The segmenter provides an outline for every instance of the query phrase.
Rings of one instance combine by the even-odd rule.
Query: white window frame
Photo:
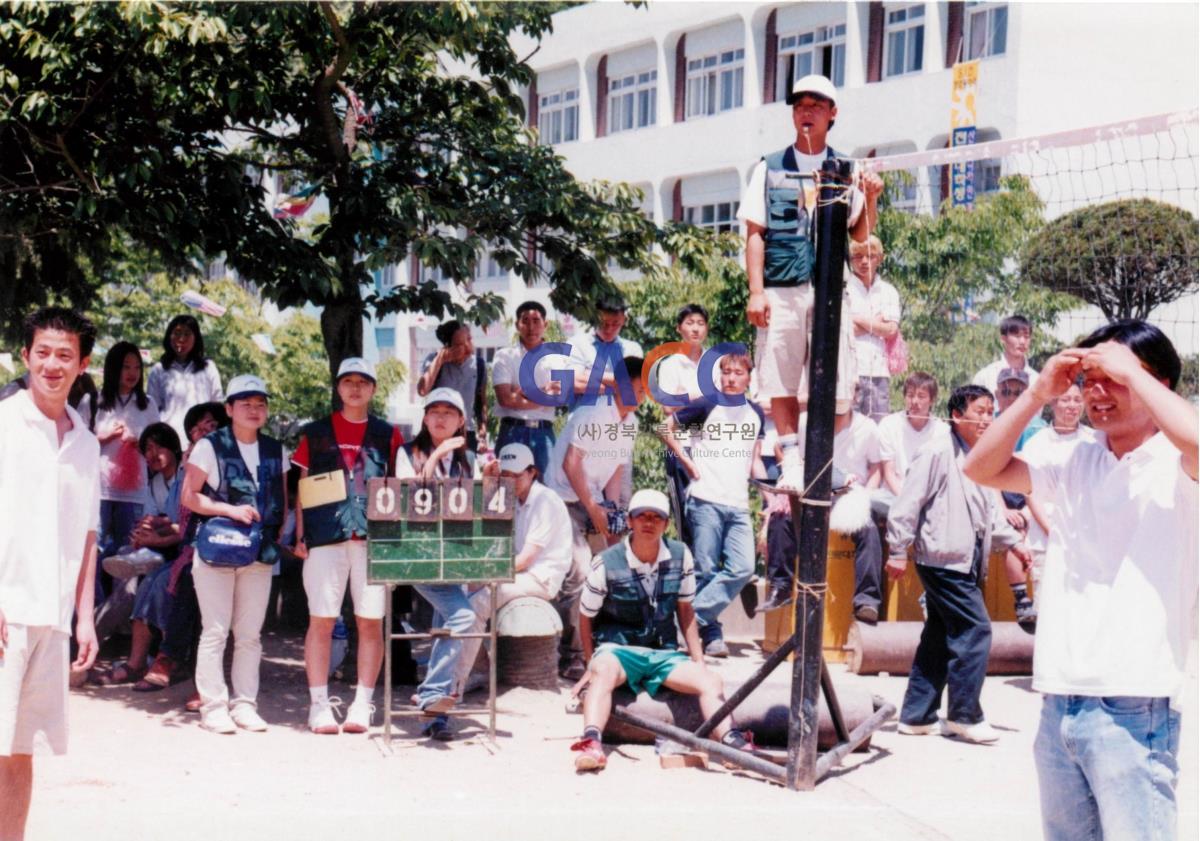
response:
[[[974,161],[973,181],[976,197],[1000,191],[1000,182],[1004,175],[1003,162],[1001,158],[991,158]]]
[[[817,27],[780,38],[778,47],[779,69],[777,77],[783,81],[785,97],[797,80],[811,73],[826,75],[839,89],[845,83],[846,22],[840,22]],[[789,66],[792,71],[789,76]]]
[[[579,140],[579,88],[573,87],[539,94],[538,126],[539,132],[539,144],[544,145],[554,145]]]
[[[740,203],[737,199],[727,201],[711,202],[699,205],[690,205],[683,208],[683,221],[701,228],[718,233],[731,232],[738,233],[740,224],[737,215]]]
[[[647,69],[625,75],[619,78],[609,78],[607,129],[607,134],[612,134],[654,126],[656,122],[657,100],[657,69]]]
[[[696,58],[689,58],[687,62],[686,83],[686,104],[685,115],[687,119],[704,117],[743,107],[744,100],[745,60],[745,48],[736,48]]]
[[[1006,54],[1007,44],[1008,3],[968,2],[965,7],[964,36],[964,60],[979,59]],[[998,18],[1002,20],[998,29],[996,24]]]
[[[923,3],[891,7],[885,7],[884,51],[884,79],[922,72],[925,35],[925,8]],[[903,50],[898,71],[892,69],[893,60],[898,47]]]

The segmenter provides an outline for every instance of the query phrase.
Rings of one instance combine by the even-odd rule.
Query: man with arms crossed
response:
[[[749,288],[747,319],[759,330],[755,355],[759,371],[759,400],[769,399],[782,455],[779,486],[796,489],[803,486],[803,467],[796,441],[799,413],[808,396],[807,371],[813,300],[812,279],[815,262],[815,241],[812,222],[816,211],[816,182],[806,176],[821,169],[824,159],[837,156],[826,144],[826,136],[837,116],[836,89],[826,76],[808,75],[796,82],[788,98],[797,135],[794,144],[762,159],[752,172],[737,215],[746,224],[746,265]],[[868,173],[862,177],[862,190],[852,189],[848,222],[852,239],[863,243],[875,226],[876,202],[883,186],[878,174]],[[851,339],[851,317],[843,312],[837,399],[852,398],[855,362]]]
[[[1177,811],[1174,791],[1178,773],[1179,707],[1186,679],[1186,661],[1197,597],[1197,409],[1174,391],[1182,370],[1177,352],[1160,329],[1139,320],[1121,320],[1099,328],[1079,344],[1052,357],[1031,387],[995,422],[967,458],[963,470],[977,483],[1053,500],[1059,511],[1049,542],[1041,584],[1039,625],[1035,646],[1033,687],[1045,695],[1034,751],[1040,786],[1044,833],[1047,839],[1176,838]],[[1022,431],[1045,404],[1064,392],[1081,376],[1087,414],[1098,434],[1096,442],[1080,442],[1064,463],[1028,464],[1012,452]]]
[[[50,307],[33,314],[25,322],[22,358],[29,372],[29,387],[0,404],[0,507],[7,525],[0,533],[0,839],[22,839],[31,799],[33,745],[40,735],[57,755],[64,754],[67,744],[68,641],[73,611],[77,612],[76,635],[80,650],[72,668],[84,671],[93,664],[98,650],[93,621],[96,549],[99,506],[99,445],[78,414],[67,405],[68,393],[78,374],[87,367],[96,332],[89,320],[69,309]]]

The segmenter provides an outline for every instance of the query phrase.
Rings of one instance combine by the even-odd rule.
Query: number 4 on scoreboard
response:
[[[494,477],[484,477],[482,481],[482,508],[481,517],[486,520],[509,520],[513,519],[516,501],[514,480],[510,479]]]

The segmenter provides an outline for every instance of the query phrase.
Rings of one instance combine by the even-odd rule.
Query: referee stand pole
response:
[[[790,498],[798,549],[794,624],[795,648],[789,716],[786,785],[793,790],[813,790],[818,779],[817,758],[819,699],[825,666],[822,651],[824,598],[827,576],[827,545],[832,486],[833,435],[842,309],[844,260],[847,246],[847,225],[851,163],[831,158],[823,162],[817,201],[813,315],[810,345],[809,396],[805,434],[804,494]],[[830,714],[836,716],[836,699],[828,685]]]

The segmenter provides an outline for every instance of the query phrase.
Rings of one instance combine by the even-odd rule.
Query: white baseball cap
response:
[[[431,391],[426,397],[424,403],[424,408],[427,409],[433,405],[439,403],[447,404],[454,407],[465,417],[465,409],[462,397],[458,391],[454,389],[446,387],[439,387]]]
[[[815,94],[828,100],[835,105],[837,96],[835,87],[831,80],[821,74],[809,74],[796,81],[786,99],[787,104],[792,105],[804,94]]]
[[[528,468],[535,465],[534,457],[529,447],[520,443],[509,443],[500,450],[498,458],[502,471],[517,474],[522,472]]]
[[[633,518],[644,511],[651,511],[661,514],[665,519],[670,517],[670,508],[667,496],[660,491],[651,489],[642,489],[633,494],[629,506],[629,516]]]
[[[351,357],[345,359],[341,362],[335,379],[335,383],[339,381],[344,377],[352,374],[356,374],[368,379],[373,383],[377,382],[374,368],[372,364],[366,360],[360,357]]]
[[[261,396],[269,399],[269,393],[264,382],[260,377],[249,374],[243,374],[233,377],[229,382],[225,399],[227,403],[238,399],[242,399],[252,396]]]

